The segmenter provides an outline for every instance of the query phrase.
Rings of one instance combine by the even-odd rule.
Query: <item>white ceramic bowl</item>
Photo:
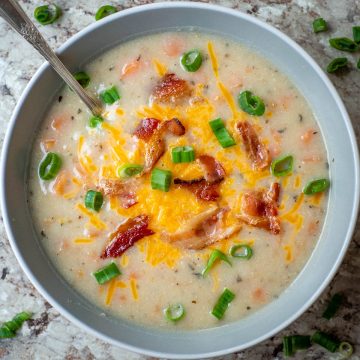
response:
[[[293,321],[313,303],[330,281],[340,264],[351,238],[355,223],[359,200],[359,166],[358,151],[352,127],[343,104],[333,86],[320,68],[304,50],[286,36],[274,28],[248,15],[221,7],[202,4],[201,3],[161,3],[138,7],[120,12],[91,25],[67,41],[59,50],[62,59],[73,72],[92,58],[119,43],[142,34],[186,27],[217,33],[245,44],[270,60],[296,84],[313,109],[325,140],[329,158],[331,184],[328,209],[323,231],[311,257],[302,271],[288,289],[281,294],[279,298],[247,318],[215,328],[197,331],[164,331],[145,328],[107,316],[74,290],[63,280],[47,257],[34,230],[27,202],[27,180],[29,156],[36,131],[55,95],[63,84],[48,64],[44,64],[35,75],[24,92],[14,112],[4,145],[1,168],[1,200],[4,220],[13,250],[25,272],[38,290],[53,306],[74,323],[98,337],[129,350],[154,356],[175,358],[194,358],[215,356],[240,350],[253,345],[273,335]]]

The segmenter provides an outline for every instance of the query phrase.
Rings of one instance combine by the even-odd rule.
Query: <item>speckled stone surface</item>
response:
[[[28,309],[34,313],[34,318],[25,325],[16,338],[9,340],[0,340],[0,359],[12,360],[31,359],[65,359],[69,360],[88,359],[145,359],[146,357],[125,351],[95,338],[70,323],[47,303],[31,284],[21,269],[13,254],[1,220],[0,227],[0,322],[8,319],[21,310]],[[330,36],[351,36],[351,26],[360,25],[360,0],[216,0],[207,2],[218,4],[251,14],[273,25],[284,32],[306,49],[324,69],[329,60],[341,54],[335,50],[326,45]],[[356,351],[352,358],[360,360],[360,226],[359,222],[348,252],[335,278],[314,305],[294,323],[272,338],[244,351],[223,357],[225,359],[283,359],[281,348],[281,340],[283,336],[297,333],[311,333],[315,328],[328,331],[354,344]],[[0,146],[16,103],[29,80],[44,60],[0,18]],[[94,21],[94,15],[98,7],[106,3],[115,5],[121,9],[152,2],[148,0],[103,1],[97,0],[57,0],[56,2],[63,10],[63,17],[53,25],[39,28],[42,33],[53,49],[64,43],[68,38]],[[360,71],[356,70],[356,62],[360,57],[359,52],[353,56],[349,55],[352,64],[349,73],[330,77],[338,90],[350,114],[358,139],[360,134]],[[330,295],[341,290],[346,296],[346,301],[336,317],[330,321],[322,320],[320,316]],[[336,359],[337,357],[324,352],[318,346],[308,351],[298,353],[296,359]],[[315,35],[312,31],[311,24],[314,19],[320,16],[328,20],[331,30],[327,33]],[[21,0],[21,4],[30,16],[35,7],[47,1],[29,0]]]

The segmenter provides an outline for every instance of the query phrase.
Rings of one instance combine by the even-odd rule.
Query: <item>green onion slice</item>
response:
[[[98,213],[103,203],[103,196],[101,192],[98,192],[93,190],[89,190],[86,194],[85,199],[85,206],[88,208],[97,211]]]
[[[250,91],[244,91],[239,94],[238,99],[238,103],[241,109],[245,112],[251,115],[256,116],[261,116],[264,114],[265,110],[265,106],[263,101],[260,97],[256,96]]]
[[[329,188],[330,184],[330,181],[327,179],[318,179],[310,182],[304,187],[303,192],[303,193],[307,195],[311,195],[315,194],[319,192],[322,192]]]
[[[156,168],[152,170],[151,177],[151,185],[152,189],[156,189],[161,190],[165,192],[168,192],[170,187],[172,176],[172,175],[171,171]]]
[[[209,124],[214,134],[223,148],[226,148],[235,145],[236,143],[234,139],[227,130],[223,121],[221,118],[219,118],[209,121]]]
[[[247,245],[241,244],[237,245],[234,245],[231,247],[229,252],[232,257],[249,260],[253,255],[253,251],[251,247]]]
[[[360,58],[357,63],[357,67],[360,71]]]
[[[45,155],[39,166],[38,172],[41,179],[44,180],[51,180],[55,178],[59,171],[61,167],[62,163],[62,161],[59,155],[55,153],[51,152],[50,152]]]
[[[291,336],[284,336],[283,339],[283,352],[285,357],[293,356],[292,355],[296,352],[293,350]]]
[[[311,345],[311,340],[310,336],[296,335],[292,335],[294,336],[285,336],[283,339],[283,352],[285,357],[291,356],[294,355],[297,350],[307,349],[312,346]]]
[[[74,74],[74,77],[79,83],[83,88],[85,88],[89,85],[90,81],[90,78],[88,74],[82,71],[81,71]]]
[[[96,11],[95,17],[96,21],[100,20],[103,18],[113,14],[117,12],[117,9],[113,6],[109,5],[105,5],[101,7]]]
[[[323,32],[327,30],[328,29],[327,22],[322,18],[318,18],[313,21],[313,29],[315,33]]]
[[[120,275],[121,275],[121,273],[118,267],[115,262],[112,262],[107,265],[92,273],[92,274],[95,278],[98,284],[102,285],[103,284],[107,282]]]
[[[291,173],[293,169],[293,164],[294,160],[293,156],[289,155],[287,155],[273,160],[270,167],[272,175],[278,177],[282,177],[287,175]]]
[[[325,311],[323,312],[322,317],[328,320],[330,320],[335,314],[341,305],[343,301],[343,296],[341,293],[337,293],[332,297]]]
[[[34,12],[34,16],[37,21],[41,24],[43,25],[47,25],[52,23],[58,19],[61,16],[62,12],[60,8],[56,5],[45,5],[35,8]]]
[[[339,346],[338,351],[343,357],[343,359],[347,359],[350,358],[353,353],[353,347],[350,343],[346,342],[341,342]]]
[[[182,304],[173,304],[164,309],[164,313],[167,320],[169,320],[173,322],[176,322],[183,318],[185,314],[185,310]]]
[[[0,339],[3,338],[11,338],[15,336],[18,329],[19,330],[20,329],[24,322],[30,319],[32,315],[31,313],[27,312],[21,312],[14,316],[11,321],[4,322],[0,328]]]
[[[181,56],[180,61],[181,65],[185,71],[192,72],[193,72],[197,71],[200,67],[202,63],[202,57],[201,53],[197,50],[191,50]]]
[[[116,101],[120,99],[120,96],[116,87],[117,86],[112,86],[112,87],[100,93],[100,97],[103,102],[107,104],[112,104]]]
[[[329,73],[333,73],[339,70],[339,69],[347,67],[348,61],[348,59],[346,58],[336,58],[330,62],[327,67],[327,72]]]
[[[210,256],[206,266],[203,270],[202,272],[202,276],[205,276],[213,266],[214,264],[217,260],[221,260],[227,263],[231,266],[232,266],[231,262],[228,258],[224,253],[217,249],[216,249],[214,250],[213,250]]]
[[[223,292],[219,298],[212,311],[211,310],[211,314],[220,320],[224,315],[230,303],[234,300],[235,296],[235,294],[230,290],[226,288],[225,288]]]
[[[356,44],[360,45],[360,26],[355,26],[352,28],[353,34],[353,39]]]
[[[179,146],[172,149],[172,159],[173,163],[187,163],[191,162],[195,160],[195,154],[194,150],[192,146]]]
[[[354,41],[350,39],[345,37],[340,37],[342,38],[333,38],[329,40],[329,44],[334,48],[342,51],[353,52],[357,51],[358,50],[358,46]]]
[[[89,121],[89,127],[92,128],[96,128],[100,126],[103,121],[104,121],[102,117],[98,116],[92,116]]]
[[[118,176],[121,178],[128,178],[137,175],[141,173],[143,169],[143,166],[136,164],[124,164],[117,169]]]
[[[325,348],[329,351],[333,353],[338,350],[340,343],[338,340],[331,336],[323,332],[319,331],[316,331],[311,338],[311,342],[319,345]]]

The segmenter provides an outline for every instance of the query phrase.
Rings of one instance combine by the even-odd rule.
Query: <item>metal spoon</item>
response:
[[[95,116],[100,116],[102,112],[102,105],[99,100],[89,95],[81,86],[61,61],[49,46],[36,27],[25,13],[16,0],[0,0],[0,15],[24,38],[45,58],[65,82],[81,99]]]

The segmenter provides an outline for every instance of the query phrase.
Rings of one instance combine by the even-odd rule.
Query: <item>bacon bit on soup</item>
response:
[[[160,80],[153,89],[151,96],[151,100],[168,103],[178,103],[191,96],[191,88],[185,80],[178,78],[177,74],[171,73],[166,73]]]
[[[135,244],[139,240],[147,236],[154,234],[152,230],[148,228],[148,215],[140,215],[133,218],[128,219],[117,228],[110,236],[110,243],[106,247],[101,257],[102,258],[117,257],[121,256],[124,252]]]
[[[144,140],[146,142],[145,147],[145,161],[144,168],[141,174],[149,172],[155,165],[160,158],[165,152],[165,143],[164,136],[168,133],[176,136],[180,136],[185,134],[185,128],[179,119],[173,117],[173,119],[160,122],[155,126],[157,119],[144,119],[138,127],[135,132],[136,136],[141,136]],[[148,130],[142,130],[146,128]]]
[[[258,190],[248,191],[244,193],[241,199],[241,214],[236,216],[241,220],[247,224],[253,226],[265,229],[276,235],[280,233],[280,221],[278,217],[278,203],[280,191],[280,187],[279,183],[272,183],[270,188],[268,191],[264,190]]]
[[[146,118],[141,120],[139,124],[135,130],[133,134],[134,135],[138,138],[145,141],[148,141],[154,133],[160,123],[160,120],[153,118]]]
[[[245,149],[254,169],[261,170],[269,166],[270,160],[269,152],[268,151],[264,144],[260,142],[259,138],[255,131],[253,126],[247,121],[242,121],[237,124],[237,128],[242,138],[245,148]]]
[[[56,144],[56,140],[54,139],[44,139],[40,144],[41,150],[46,153],[50,151],[55,145]]]
[[[240,231],[242,225],[238,224],[231,226],[226,226],[224,218],[229,209],[227,208],[219,208],[215,207],[205,211],[194,217],[186,224],[182,228],[180,231],[170,234],[163,234],[163,238],[174,245],[186,249],[199,250],[221,240],[226,239]]]
[[[123,79],[128,76],[135,73],[140,69],[142,64],[141,60],[141,56],[138,56],[138,57],[130,62],[124,64],[121,71],[121,79]]]
[[[135,188],[136,190],[136,184],[134,180],[123,181],[118,179],[106,179],[102,178],[99,182],[98,188],[106,195],[113,196],[117,196],[119,199],[122,207],[126,209],[136,204],[137,204],[136,195]]]
[[[218,199],[220,195],[219,190],[219,184],[217,183],[211,184],[207,182],[204,178],[195,179],[191,180],[184,180],[177,178],[174,179],[174,184],[178,185],[185,188],[194,193],[196,197],[202,200],[209,201],[214,201]]]
[[[220,182],[224,179],[225,175],[225,171],[221,164],[213,157],[208,155],[200,155],[197,160],[205,174],[204,175],[205,180],[210,183],[216,183]]]
[[[185,49],[185,45],[186,45],[184,40],[178,37],[173,37],[165,39],[163,46],[163,50],[165,54],[171,57],[175,57],[180,55]]]

